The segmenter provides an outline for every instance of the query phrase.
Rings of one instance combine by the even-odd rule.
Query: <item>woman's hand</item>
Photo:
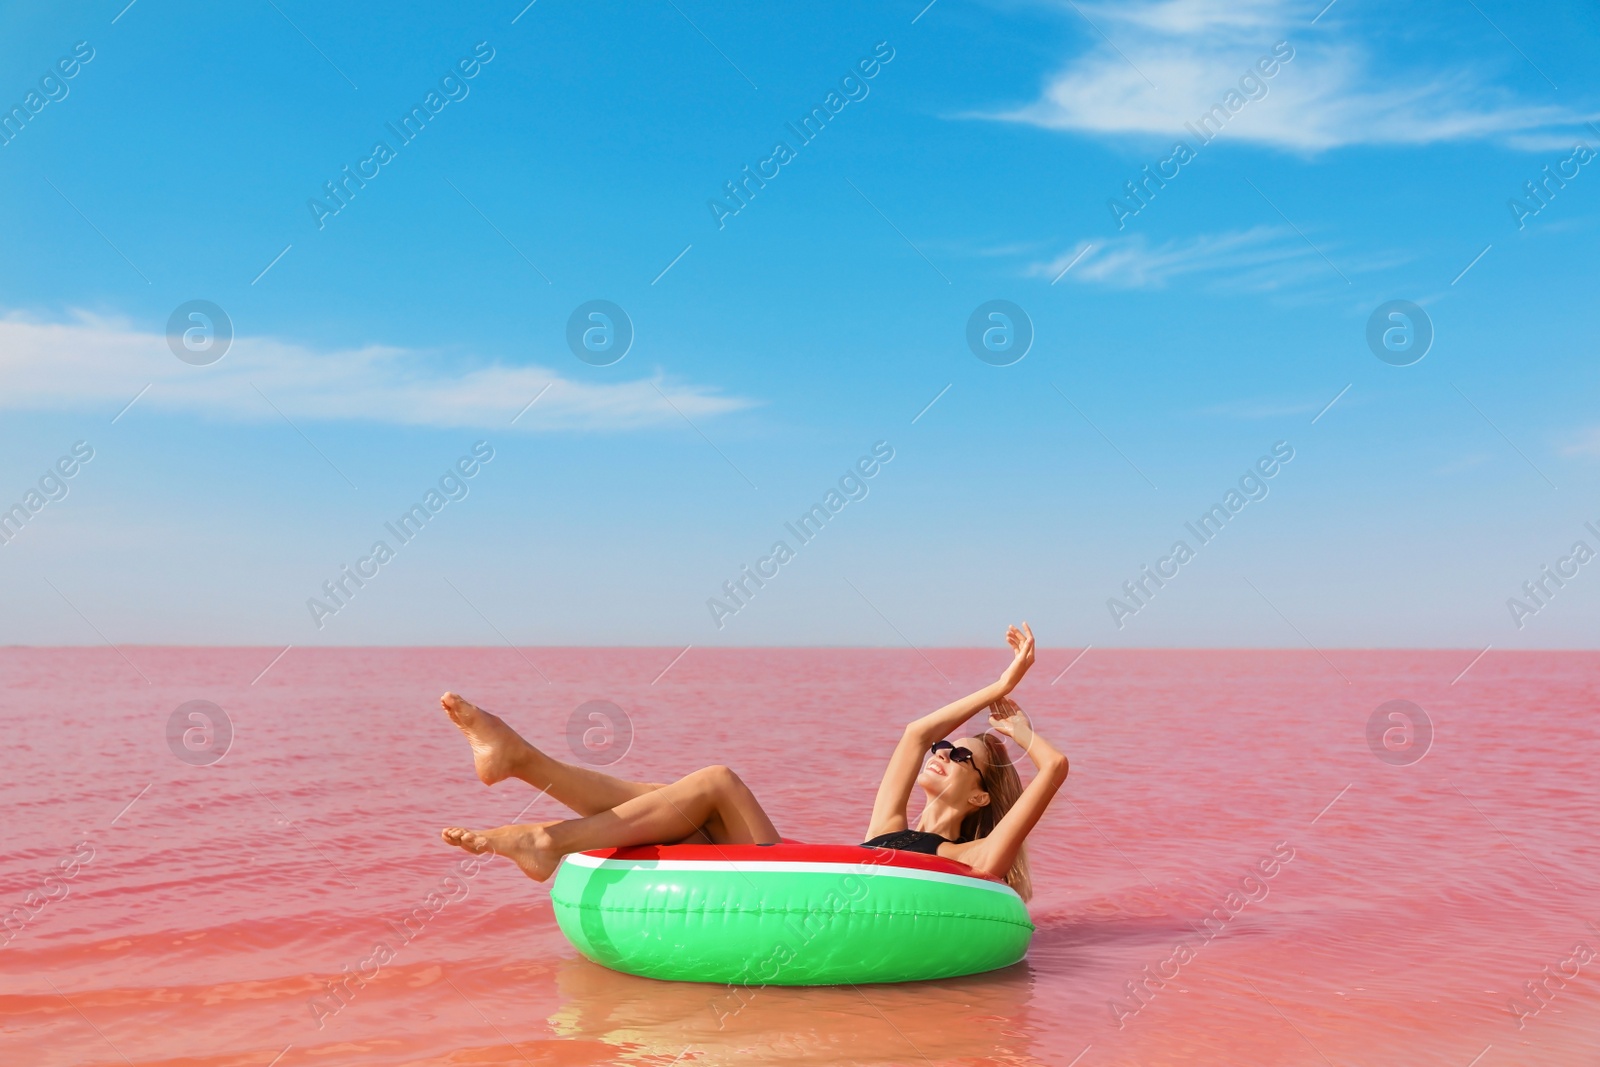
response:
[[[905,736],[913,740],[920,756],[925,758],[927,745],[948,735],[978,713],[992,707],[1010,693],[1022,679],[1034,662],[1034,637],[1026,622],[1020,630],[1014,627],[1008,628],[1007,641],[1014,651],[1014,659],[998,680],[913,721],[906,727]]]
[[[1012,691],[1020,682],[1028,670],[1033,665],[1035,657],[1035,640],[1028,623],[1024,622],[1020,631],[1015,626],[1009,627],[1006,637],[1007,642],[1014,651],[1014,660],[1001,675],[1001,683],[1006,694]]]
[[[1010,738],[1025,750],[1030,746],[1034,736],[1031,720],[1016,702],[1007,697],[1002,697],[990,706],[989,727],[994,731]]]

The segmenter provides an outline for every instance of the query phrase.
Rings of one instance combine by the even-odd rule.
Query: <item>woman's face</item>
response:
[[[982,774],[988,767],[989,756],[986,746],[980,738],[968,737],[955,740],[953,745],[972,754],[972,760],[952,759],[955,750],[943,749],[931,753],[926,759],[917,779],[918,784],[932,796],[940,796],[949,803],[958,804],[974,793],[983,791]]]

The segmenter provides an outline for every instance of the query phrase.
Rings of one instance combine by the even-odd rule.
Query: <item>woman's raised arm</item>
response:
[[[945,737],[977,712],[1009,694],[1022,679],[1034,661],[1034,635],[1026,621],[1020,629],[1008,627],[1007,640],[1014,652],[1014,658],[997,682],[907,724],[891,756],[875,799],[867,838],[906,828],[906,806],[929,747],[935,741]]]
[[[963,845],[957,858],[982,873],[1003,879],[1013,865],[1026,837],[1036,824],[1068,775],[1068,760],[1061,752],[1034,731],[1027,715],[1012,701],[1003,699],[991,714],[989,724],[992,729],[1011,738],[1021,747],[1036,767],[1036,774],[1014,803],[988,835]]]
[[[1028,623],[1024,622],[1021,630],[1009,626],[1006,638],[1014,653],[1014,659],[996,682],[914,721],[906,727],[906,734],[919,740],[924,747],[948,735],[974,714],[1006,696],[1015,689],[1035,661],[1035,640]]]

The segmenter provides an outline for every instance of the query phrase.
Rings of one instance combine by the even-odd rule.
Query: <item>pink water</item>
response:
[[[878,774],[902,722],[996,676],[1006,656],[978,651],[803,650],[691,651],[652,684],[679,650],[293,650],[252,685],[277,649],[0,650],[5,734],[0,790],[7,816],[0,894],[12,931],[0,954],[0,1064],[218,1067],[397,1064],[1072,1064],[1392,1064],[1490,1067],[1600,1063],[1600,961],[1572,963],[1576,944],[1600,950],[1598,654],[1490,652],[1453,685],[1471,652],[1253,652],[1091,652],[1051,685],[1076,652],[1047,651],[1016,696],[1073,761],[1070,780],[1033,837],[1036,938],[1025,962],[988,976],[900,986],[760,990],[729,1015],[726,989],[615,975],[578,957],[555,928],[545,890],[499,860],[471,879],[339,1012],[319,1018],[311,1001],[438,889],[460,856],[437,840],[442,824],[482,826],[563,814],[518,781],[487,790],[474,779],[465,745],[435,704],[450,687],[503,714],[534,743],[565,755],[568,714],[586,699],[610,699],[631,714],[636,739],[612,772],[657,781],[718,761],[739,769],[789,838],[860,841]],[[213,766],[188,766],[169,751],[165,727],[174,707],[199,698],[222,706],[236,729],[230,752]],[[1365,738],[1369,715],[1391,698],[1425,707],[1436,733],[1425,758],[1403,767],[1377,759]],[[1200,921],[1274,848],[1294,853],[1209,940]],[[1531,1000],[1524,983],[1578,968]],[[1148,967],[1174,977],[1129,997]],[[63,881],[60,863],[92,855]]]

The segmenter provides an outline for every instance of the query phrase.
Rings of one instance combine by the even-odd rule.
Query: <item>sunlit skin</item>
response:
[[[1008,697],[1034,663],[1034,636],[1026,623],[1008,629],[1007,641],[1015,657],[997,682],[907,724],[890,758],[875,799],[867,838],[907,828],[907,807],[913,787],[921,787],[926,801],[915,828],[951,838],[938,852],[989,876],[1004,877],[1023,842],[1068,774],[1066,758],[1035,731],[1027,715]],[[727,766],[704,767],[670,783],[632,782],[556,760],[527,742],[499,717],[447,692],[440,705],[470,743],[477,775],[488,786],[514,777],[544,792],[574,811],[578,818],[505,826],[483,832],[454,827],[441,831],[446,842],[476,854],[497,853],[513,860],[530,877],[541,882],[551,877],[564,855],[593,849],[663,843],[772,844],[782,837],[747,785]],[[973,764],[952,760],[949,752],[930,753],[930,747],[986,708],[989,729],[1014,741],[1033,763],[1037,772],[1016,802],[986,838],[956,843],[966,816],[991,802],[981,779],[989,764],[989,750],[979,737],[961,737],[953,743],[973,754]]]

